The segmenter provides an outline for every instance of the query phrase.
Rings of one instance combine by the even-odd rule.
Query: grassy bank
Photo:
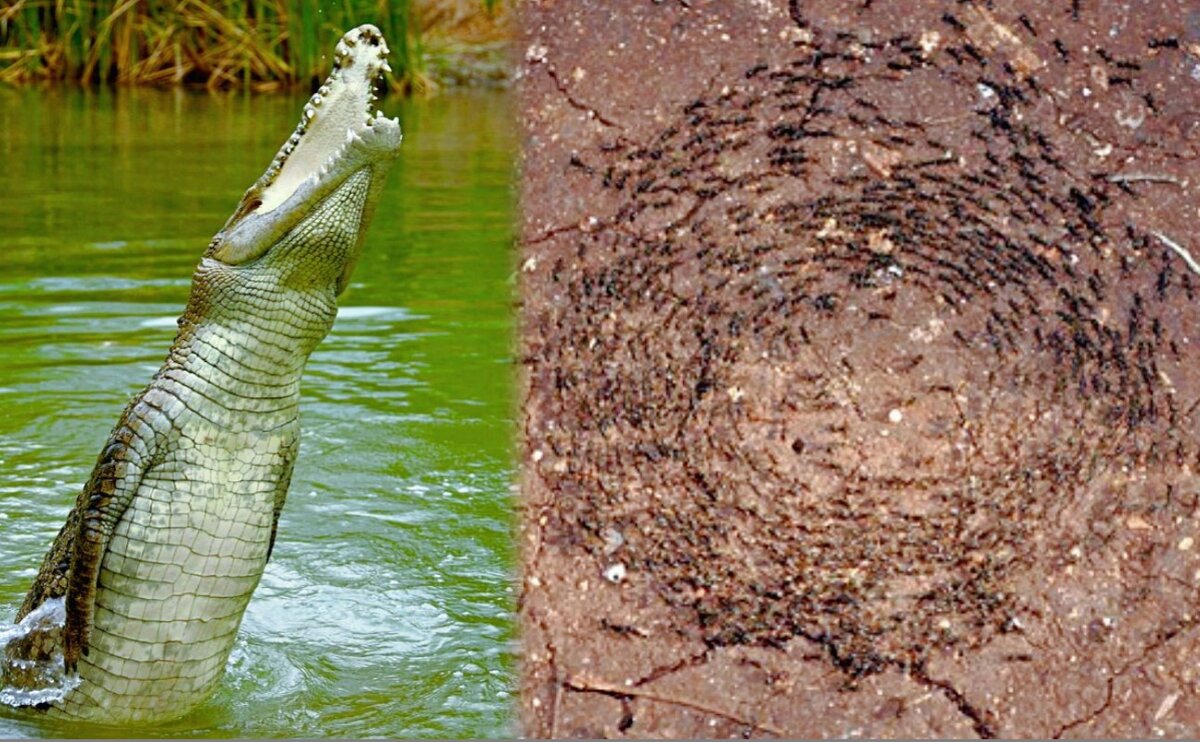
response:
[[[503,45],[508,37],[509,9],[503,0],[116,0],[16,0],[0,10],[0,83],[27,83],[45,80],[136,85],[200,85],[212,88],[247,87],[264,90],[313,86],[328,73],[333,45],[346,29],[368,21],[382,28],[392,50],[393,86],[408,91],[428,91],[443,81],[465,81],[503,76]]]

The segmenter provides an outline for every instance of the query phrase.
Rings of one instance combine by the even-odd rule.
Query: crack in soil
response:
[[[690,657],[686,657],[672,664],[656,668],[646,675],[633,682],[633,687],[640,687],[658,680],[677,672],[706,664],[709,660],[712,649],[711,647],[698,654]]]
[[[1097,718],[1110,707],[1113,699],[1115,680],[1120,676],[1110,676],[1107,680],[1106,698],[1096,709],[1081,717],[1064,724],[1051,735],[1051,739],[1060,739],[1067,732],[1072,729],[1095,720]]]
[[[556,227],[552,227],[536,235],[525,240],[526,248],[543,243],[559,235],[582,230],[581,226],[577,224]]]
[[[555,681],[553,687],[553,696],[549,711],[550,718],[549,720],[550,738],[557,738],[557,726],[560,716],[562,692],[561,693],[562,683],[558,678],[559,672],[557,661],[557,649],[544,616],[533,616],[545,638],[545,644],[547,652],[546,664],[551,676]]]
[[[544,67],[548,75],[564,98],[571,107],[583,112],[589,117],[608,127],[624,131],[624,127],[615,121],[607,117],[594,108],[576,99],[572,94],[568,86],[563,82],[555,69],[546,63]]]
[[[628,686],[623,687],[595,681],[584,681],[569,679],[563,681],[561,685],[567,690],[580,693],[596,693],[609,696],[623,701],[634,698],[674,705],[721,718],[756,730],[760,730],[783,737],[788,736],[786,731],[771,724],[741,717],[737,714],[696,702],[667,695],[650,692]]]
[[[949,701],[970,721],[975,732],[980,738],[989,739],[997,738],[997,733],[988,719],[990,713],[985,709],[981,711],[972,704],[963,693],[953,686],[949,681],[934,679],[927,674],[925,669],[922,665],[910,669],[908,673],[909,677],[929,688],[938,691]]]
[[[1153,654],[1175,639],[1196,627],[1198,623],[1197,619],[1179,620],[1174,627],[1163,631],[1139,653],[1137,657],[1128,661],[1118,670],[1107,678],[1107,690],[1105,700],[1094,710],[1061,726],[1051,737],[1057,739],[1070,730],[1095,720],[1111,706],[1113,699],[1116,681],[1138,666]]]

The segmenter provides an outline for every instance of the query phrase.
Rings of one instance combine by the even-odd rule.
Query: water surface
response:
[[[512,396],[511,379],[511,166],[514,148],[507,97],[500,93],[456,93],[424,101],[384,102],[385,113],[399,115],[406,136],[334,330],[311,358],[303,387],[301,451],[272,559],[249,607],[223,683],[213,699],[186,719],[160,727],[109,729],[50,723],[34,712],[0,709],[0,737],[102,735],[360,737],[482,737],[510,733]],[[150,91],[0,90],[0,449],[0,621],[9,622],[127,400],[143,387],[166,355],[198,256],[294,127],[304,98]]]

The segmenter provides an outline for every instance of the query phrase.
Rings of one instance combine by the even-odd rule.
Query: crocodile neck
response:
[[[336,317],[336,297],[271,287],[255,287],[254,275],[243,272],[230,276],[221,265],[206,259],[197,270],[191,302],[180,320],[180,329],[165,363],[151,385],[173,392],[190,411],[235,432],[272,429],[296,417],[302,375],[311,351],[328,333]]]

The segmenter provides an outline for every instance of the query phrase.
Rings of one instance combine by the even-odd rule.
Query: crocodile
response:
[[[17,614],[17,622],[50,600],[63,600],[66,623],[36,640],[10,643],[6,653],[9,667],[30,666],[30,659],[61,656],[66,673],[78,683],[42,710],[55,716],[105,724],[153,723],[183,716],[206,699],[220,681],[244,613],[272,551],[299,446],[299,384],[308,358],[334,324],[338,297],[346,287],[402,137],[399,123],[374,109],[375,92],[388,68],[386,40],[375,26],[363,25],[345,34],[337,44],[332,73],[304,107],[300,123],[206,249],[193,277],[189,298],[165,363],[122,413]]]

